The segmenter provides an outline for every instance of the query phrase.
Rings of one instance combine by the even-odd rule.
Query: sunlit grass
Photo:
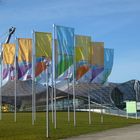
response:
[[[76,113],[77,123],[76,127],[73,126],[73,113],[71,113],[71,118],[70,123],[68,123],[67,118],[67,112],[58,112],[57,115],[57,129],[54,129],[51,118],[51,112],[50,115],[50,138],[48,138],[53,140],[63,138],[89,133],[93,133],[104,130],[109,129],[122,127],[138,123],[140,123],[140,120],[121,118],[123,117],[118,117],[106,115],[104,115],[104,122],[102,125],[100,122],[100,114],[92,113],[92,123],[90,126],[88,123],[88,112],[78,112]],[[0,140],[43,140],[47,139],[46,136],[46,126],[45,112],[41,112],[36,114],[36,121],[34,127],[32,124],[32,118],[31,113],[17,113],[17,121],[15,124],[14,119],[14,114],[12,113],[3,113],[2,115],[2,119],[0,122]]]

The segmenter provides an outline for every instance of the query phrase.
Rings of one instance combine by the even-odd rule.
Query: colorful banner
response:
[[[52,55],[52,34],[51,33],[41,32],[35,32],[35,45],[36,51],[35,49],[36,55],[37,58],[42,57],[48,58],[51,59]]]
[[[75,47],[76,55],[76,62],[79,62],[77,61],[80,56],[81,56],[80,60],[88,61],[89,64],[90,56],[91,40],[91,37],[89,36],[75,35],[75,45],[76,49]]]
[[[90,67],[90,52],[91,42],[91,38],[90,36],[86,36],[76,35],[75,38],[75,45],[76,43],[75,52],[76,68],[76,80],[79,80],[83,75],[89,71]]]
[[[29,68],[30,70],[32,66],[31,62],[32,64],[32,39],[28,38],[18,38],[18,58],[17,62],[18,60],[18,66],[17,64],[18,70],[18,79],[23,80],[23,79],[26,80],[32,78],[30,77],[32,76],[27,74],[29,70]],[[25,74],[26,76],[27,79],[25,79]]]
[[[85,58],[83,54],[84,50],[83,52],[83,47],[75,47],[75,58],[76,62],[78,62],[82,60],[85,60]]]
[[[19,64],[18,62],[17,68],[18,67],[18,79],[23,80],[24,79],[24,80],[31,79],[31,73],[29,74],[29,72],[28,71],[31,69],[32,65],[31,63],[26,63],[26,62],[23,62]],[[26,76],[25,76],[26,75]],[[26,78],[25,78],[26,77]]]
[[[104,43],[102,42],[92,42],[91,53],[93,54],[91,60],[91,64],[95,66],[104,66]]]
[[[62,55],[58,55],[58,62],[59,62],[56,69],[57,71],[58,76],[65,72],[73,63],[73,56]]]
[[[14,44],[4,44],[2,45],[3,49],[3,54],[2,52],[3,57],[2,68],[2,75],[3,73],[2,78],[5,82],[5,80],[7,81],[6,79],[14,80],[15,78],[15,73],[14,69],[15,71],[14,65],[15,61],[15,57],[16,45]]]
[[[79,79],[77,80],[80,82],[90,82],[94,81],[94,80],[104,69],[104,43],[102,42],[90,42],[90,45],[87,50],[88,50],[88,51],[87,55],[88,54],[87,58],[89,58],[87,62],[88,64],[89,69],[88,70],[87,72],[83,73],[82,77]]]
[[[91,64],[91,73],[92,73],[91,77],[90,82],[93,82],[96,77],[104,70],[104,43],[102,42],[92,42],[92,47],[90,49],[90,53],[93,54],[90,60]]]
[[[19,64],[21,62],[31,62],[32,60],[32,39],[24,38],[18,38],[18,60]]]
[[[57,39],[57,45],[59,46],[56,46],[58,51],[58,64],[56,69],[56,73],[57,77],[66,71],[73,63],[74,47],[74,29],[72,28],[60,26],[55,26],[56,35]]]
[[[104,55],[104,69],[112,70],[114,58],[114,49],[105,48]]]
[[[114,49],[110,49],[106,48],[104,50],[104,69],[93,81],[93,82],[98,83],[104,84],[107,80],[111,72],[113,66],[114,56]]]
[[[104,69],[104,67],[102,66],[92,66],[91,71],[92,71],[91,75],[92,73],[91,77],[90,82],[94,81],[94,80]]]
[[[6,64],[13,65],[14,63],[15,55],[16,45],[14,44],[4,44],[2,45],[3,49],[3,63]]]
[[[44,59],[43,57],[41,58],[36,58],[36,63],[35,67],[36,67],[35,73],[35,77],[39,76],[42,72],[46,70],[48,61],[47,60],[44,56]]]
[[[88,64],[83,65],[83,63],[82,66],[79,66],[76,71],[77,76],[76,74],[76,80],[79,80],[88,70],[89,72],[89,68]]]
[[[35,76],[37,81],[41,81],[38,79],[42,79],[40,77],[45,74],[42,73],[45,73],[46,67],[47,69],[47,63],[48,65],[51,60],[52,56],[52,35],[51,33],[43,32],[35,32],[35,53],[36,59],[35,72]]]
[[[13,65],[2,64],[4,65],[2,65],[2,69],[3,73],[2,71],[3,75],[3,80],[8,78],[6,77],[10,77],[9,78],[13,79],[13,74],[15,69]]]
[[[2,76],[0,77],[4,79],[2,79],[2,86],[6,84],[10,79],[10,75],[12,68],[10,71],[8,67],[5,67],[9,65],[3,65],[2,70],[3,78]],[[5,74],[5,72],[6,72],[6,73]]]

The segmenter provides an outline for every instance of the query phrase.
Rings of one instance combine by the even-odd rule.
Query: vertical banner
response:
[[[92,42],[91,52],[93,55],[91,59],[91,77],[90,82],[94,82],[94,80],[104,69],[104,43],[102,42]]]
[[[50,58],[51,60],[52,52],[52,34],[51,33],[43,32],[35,32],[35,42],[36,52],[36,56],[37,58],[42,57]]]
[[[3,80],[7,80],[6,81],[10,79],[10,80],[14,80],[15,75],[14,77],[14,71],[15,67],[14,69],[15,54],[16,45],[14,44],[4,44],[2,45],[3,49]]]
[[[51,62],[52,52],[52,35],[51,33],[43,32],[35,32],[35,51],[36,49],[35,53],[36,59],[35,74],[36,80],[37,81],[43,84],[44,83],[46,82],[45,76],[46,72],[47,64],[49,64]]]
[[[5,64],[14,65],[15,53],[15,47],[16,49],[15,44],[3,44],[3,63]]]
[[[74,29],[72,28],[60,26],[56,26],[56,32],[57,40],[58,56],[58,64],[56,69],[56,73],[57,77],[64,73],[73,63],[74,46]]]
[[[89,36],[76,35],[75,38],[75,51],[76,55],[75,53],[76,65],[76,80],[77,80],[81,81],[79,82],[85,81],[85,76],[83,79],[79,80],[81,77],[89,71],[90,67],[90,51],[91,41],[91,37]]]
[[[18,38],[18,79],[22,80],[26,80],[31,78],[31,71],[32,63],[31,65],[32,59],[32,39],[28,38]]]
[[[108,78],[108,77],[110,74],[113,66],[114,54],[114,49],[110,49],[106,48],[104,54],[104,59],[105,57],[104,64],[104,71],[103,72],[104,74],[103,78],[103,82],[106,82]]]
[[[16,90],[17,92],[16,85],[16,78],[17,74],[16,65],[16,45],[14,44],[3,44],[3,63],[8,66],[6,67],[10,69],[7,70],[10,71],[10,76],[11,78],[11,76],[13,77],[12,81],[13,80],[15,81],[15,85],[14,100],[14,104],[15,102],[14,107],[15,105],[14,110],[14,120],[16,123],[16,109],[17,111],[16,106]],[[11,71],[12,70],[10,70],[12,66],[13,67],[15,68]],[[13,75],[11,75],[12,74],[13,72]]]
[[[113,66],[114,56],[114,49],[105,48],[104,51],[104,69],[94,80],[94,82],[104,84],[107,80],[111,72]]]
[[[50,63],[52,56],[52,35],[51,33],[41,32],[35,32],[35,54],[36,58],[35,73],[36,81],[41,83],[45,85],[46,85],[46,136],[48,139],[49,135],[49,84],[48,84],[50,76],[49,74],[49,70],[51,66],[50,67]],[[52,73],[51,71],[50,73]]]
[[[75,47],[76,55],[76,80],[79,82],[83,82],[87,81],[88,83],[89,79],[83,75],[88,74],[89,78],[90,77],[90,73],[87,72],[90,70],[90,53],[91,41],[91,37],[89,36],[85,36],[77,35],[75,36],[76,48]],[[89,118],[89,124],[91,124],[91,117],[90,102],[90,93],[88,89],[87,93],[88,91],[88,103],[89,111],[88,116],[89,114],[88,120]]]
[[[57,53],[54,50],[54,54],[59,54],[58,55],[58,58],[57,66],[56,68],[54,64],[54,79],[56,84],[56,77],[58,77],[66,72],[66,70],[69,71],[69,69],[73,64],[73,68],[71,72],[71,73],[73,76],[73,102],[74,118],[74,126],[76,126],[76,122],[75,105],[75,77],[74,73],[75,69],[75,64],[74,57],[75,59],[74,52],[74,28],[59,26],[55,26],[54,35],[54,39],[57,39]],[[55,129],[56,127],[56,99],[55,100]],[[55,87],[54,85],[55,89],[54,98],[56,98],[56,85]],[[57,60],[57,58],[54,57],[54,60]],[[55,49],[56,46],[55,45],[53,49]],[[56,36],[55,38],[55,34],[56,32]],[[63,78],[62,82],[64,80]],[[68,113],[69,115],[69,112]]]
[[[102,42],[92,42],[92,50],[91,50],[93,55],[91,60],[91,64],[94,65],[100,66],[104,66],[104,43]]]

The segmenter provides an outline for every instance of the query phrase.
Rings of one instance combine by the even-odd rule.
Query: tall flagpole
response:
[[[2,82],[3,78],[2,71],[2,45],[0,44],[1,49],[0,52],[1,50],[0,60],[1,64],[0,75],[1,76],[0,81],[0,120],[2,120]]]
[[[68,124],[70,121],[70,111],[69,98],[69,77],[67,78],[68,90]]]
[[[56,69],[55,64],[55,26],[53,23],[53,74],[54,78],[53,76],[54,88],[54,126],[55,130],[57,126],[56,113],[56,74],[55,67]]]
[[[35,73],[34,60],[35,51],[34,53],[35,46],[34,48],[35,44],[34,46],[34,31],[31,33],[33,34],[33,38],[32,51],[32,125],[34,125],[35,121],[35,105],[34,98],[35,100],[34,96],[35,92],[34,94],[34,87]]]
[[[34,60],[34,121],[36,121],[36,80],[35,76],[36,66],[36,54],[35,41],[35,32],[33,30],[34,34],[33,33],[34,37],[33,39],[34,51],[34,58],[33,56]]]
[[[49,135],[49,89],[48,82],[49,76],[48,71],[49,67],[49,63],[48,63],[46,71],[47,71],[46,74],[46,136],[48,139]]]
[[[67,107],[68,117],[68,124],[70,121],[70,112],[69,99],[69,68],[68,68],[67,73],[67,78],[66,76],[67,84],[68,94],[67,101],[68,99],[67,103]],[[66,62],[66,67],[69,67],[68,66]]]
[[[73,105],[74,117],[73,115],[74,119],[74,127],[76,127],[76,111],[75,107],[76,109],[75,104],[75,35],[74,37],[74,41],[73,48],[74,46],[73,55]]]
[[[53,52],[53,44],[54,44],[54,39],[53,39],[54,38],[53,35],[52,35],[52,61],[51,61],[51,71],[52,71],[52,78],[51,78],[51,82],[52,82],[52,90],[51,90],[51,108],[52,108],[52,123],[54,123],[54,82],[53,81],[54,81],[54,74],[53,73],[54,72],[54,60],[53,60],[53,57],[54,57],[54,52]],[[54,31],[51,31],[54,32]],[[53,27],[54,28],[54,27]],[[54,30],[54,29],[53,30]],[[52,34],[53,34],[53,33]]]
[[[103,105],[102,98],[102,94],[100,98],[101,100],[101,122],[102,124],[104,120],[103,115]]]
[[[88,104],[89,108],[89,124],[91,124],[91,110],[90,97],[90,88],[88,91],[88,102],[89,106]]]
[[[53,111],[54,107],[53,103],[54,105],[53,100],[53,60],[52,58],[51,64],[51,68],[52,76],[51,81],[52,79],[51,83],[52,82],[51,95],[51,103],[52,117],[52,124],[54,121],[54,109]],[[52,56],[53,56],[53,55],[52,54]]]
[[[14,94],[15,94],[14,98],[15,102],[14,115],[14,120],[16,123],[16,120],[17,118],[16,119],[17,115],[16,117],[17,113],[17,107],[16,106],[17,104],[16,99],[17,101],[16,95],[17,97],[17,60],[16,56],[17,50],[17,38],[14,40],[16,41],[15,52],[15,90]]]

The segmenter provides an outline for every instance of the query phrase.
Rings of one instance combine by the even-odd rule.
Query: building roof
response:
[[[21,81],[17,80],[16,85],[17,89],[16,87],[16,92],[17,96],[28,96],[32,94],[32,80],[25,81]],[[8,81],[2,88],[2,96],[14,96],[15,90],[15,81]],[[35,94],[40,93],[45,91],[45,87],[38,83],[36,84],[35,85],[35,91],[33,92],[37,93]]]
[[[105,105],[115,105],[114,101],[112,98],[112,94],[114,90],[115,89],[117,88],[123,95],[123,101],[130,100],[135,100],[136,98],[136,93],[134,89],[134,86],[135,80],[133,80],[123,83],[108,83],[108,85],[104,85],[93,83],[81,83],[75,84],[75,92],[76,96],[82,98],[86,100],[88,100],[88,95],[90,95],[92,103],[93,102],[99,103],[103,103]],[[29,99],[29,96],[31,97],[32,93],[32,82],[31,80],[27,81],[20,81],[18,80],[16,84],[17,84],[17,97],[22,97],[28,99]],[[13,98],[15,91],[15,82],[13,81],[8,81],[7,84],[2,87],[2,96],[5,97],[5,102],[8,98],[9,101],[11,96]],[[37,94],[36,98],[38,99],[36,100],[42,100],[46,95],[46,87],[38,83],[36,83],[35,86],[35,93]],[[57,99],[60,97],[67,97],[67,94],[73,95],[73,88],[71,84],[69,87],[69,90],[68,88],[62,91],[61,92],[60,87],[57,91]],[[140,102],[140,93],[138,93],[138,98]],[[139,87],[140,89],[140,84]],[[27,96],[28,98],[26,98]]]

